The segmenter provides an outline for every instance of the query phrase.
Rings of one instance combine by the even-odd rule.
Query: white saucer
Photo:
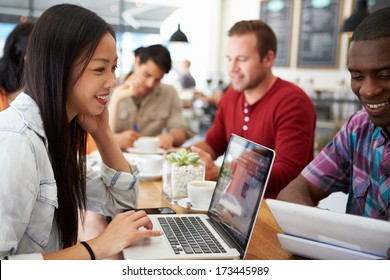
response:
[[[141,171],[140,176],[140,180],[143,181],[156,181],[161,180],[162,176],[162,172],[154,174],[150,173],[142,173]]]
[[[190,202],[189,198],[183,198],[178,201],[178,205],[182,207],[183,208],[187,209],[187,203]],[[207,212],[208,210],[209,209],[205,209],[192,207],[191,208],[189,211],[200,212]]]
[[[158,149],[157,152],[154,153],[146,152],[139,150],[138,150],[134,148],[129,148],[128,147],[127,152],[137,154],[164,154],[165,150],[161,148]]]

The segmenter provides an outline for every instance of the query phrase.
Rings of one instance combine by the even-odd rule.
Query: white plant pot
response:
[[[203,163],[199,163],[195,165],[180,165],[176,163],[172,163],[166,160],[163,165],[163,180],[162,197],[167,201],[172,204],[176,204],[181,199],[187,197],[187,186],[188,182],[195,180],[204,180],[205,176],[205,168]]]

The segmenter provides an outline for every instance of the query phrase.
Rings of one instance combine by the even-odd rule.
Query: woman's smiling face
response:
[[[77,115],[81,113],[88,115],[97,115],[102,112],[108,101],[107,99],[110,93],[111,89],[115,86],[116,82],[115,70],[117,66],[117,60],[116,43],[114,38],[110,33],[106,33],[102,38],[85,70],[80,78],[72,89],[67,99],[66,108],[69,122]],[[81,63],[72,70],[71,79],[75,79],[77,75]]]

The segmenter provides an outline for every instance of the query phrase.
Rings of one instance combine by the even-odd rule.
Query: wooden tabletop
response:
[[[277,233],[282,231],[281,230],[269,209],[264,199],[261,207],[252,236],[247,254],[245,258],[249,260],[260,259],[271,260],[294,259],[299,258],[286,251],[281,248],[277,237]],[[162,189],[162,181],[154,181],[150,182],[140,182],[140,190],[138,200],[138,208],[169,207],[173,209],[178,213],[189,213],[187,210],[177,205],[173,205],[163,199],[161,195]]]

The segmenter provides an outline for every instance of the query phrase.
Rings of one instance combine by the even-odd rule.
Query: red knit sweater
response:
[[[231,88],[225,93],[218,105],[218,110],[213,124],[206,136],[206,141],[213,149],[218,156],[223,154],[227,147],[229,136],[233,133],[275,150],[276,154],[275,160],[266,191],[266,196],[275,198],[281,189],[297,176],[304,167],[313,159],[314,151],[314,137],[316,122],[316,112],[312,102],[303,90],[291,83],[278,78],[266,95],[254,104],[245,106],[245,95]],[[242,129],[245,124],[248,130]],[[244,112],[247,107],[247,113]]]

